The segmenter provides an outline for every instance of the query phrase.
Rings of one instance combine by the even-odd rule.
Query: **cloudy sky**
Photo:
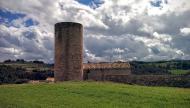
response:
[[[84,27],[84,61],[95,61],[93,62],[101,61],[132,60],[151,61],[177,59],[190,59],[190,0],[0,0],[0,61],[7,59],[9,59],[43,60],[47,62],[53,63],[54,59],[54,24],[58,22],[67,21],[72,21],[81,23]]]

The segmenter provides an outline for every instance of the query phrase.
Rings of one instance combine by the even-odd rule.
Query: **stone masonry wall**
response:
[[[117,69],[113,68],[114,69],[98,69],[84,70],[84,79],[87,80],[91,80],[102,81],[107,80],[105,79],[109,76],[113,76],[117,75],[115,76],[120,75],[129,75],[131,74],[131,70],[128,68],[124,69],[126,68]]]
[[[83,65],[82,61],[83,55],[82,57],[83,45],[83,29],[82,25],[78,23],[68,22],[63,22],[55,24],[55,67],[54,65],[55,73],[55,81],[59,81],[76,80],[82,80],[83,72]]]

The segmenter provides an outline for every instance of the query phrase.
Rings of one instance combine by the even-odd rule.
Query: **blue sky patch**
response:
[[[7,19],[9,23],[10,22],[14,20],[19,18],[27,16],[25,14],[17,13],[13,13],[6,10],[0,9],[0,17],[3,19]]]
[[[96,8],[100,6],[102,3],[103,5],[103,1],[101,0],[77,0],[79,3],[90,6],[92,8]]]
[[[31,19],[29,19],[25,21],[25,26],[28,27],[34,25],[38,25],[39,23],[38,22]]]
[[[164,4],[168,4],[168,1],[166,0],[153,0],[149,2],[151,3],[150,4],[153,6],[157,7],[161,7],[163,3]]]
[[[14,26],[11,22],[14,20],[21,18],[27,17],[25,16],[27,15],[20,13],[15,13],[2,9],[0,9],[0,24],[6,24],[6,26]],[[26,27],[28,27],[34,25],[38,25],[39,23],[38,22],[31,19],[29,19],[24,22],[24,23]]]
[[[93,1],[95,0],[77,0],[78,2],[83,4],[88,5]]]

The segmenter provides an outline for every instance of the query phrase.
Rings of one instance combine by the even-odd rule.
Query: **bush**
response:
[[[18,79],[14,82],[17,84],[20,84],[29,82],[29,79]]]

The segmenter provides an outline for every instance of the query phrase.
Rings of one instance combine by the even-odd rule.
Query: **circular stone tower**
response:
[[[55,81],[60,81],[77,80],[82,80],[83,78],[83,37],[83,28],[82,24],[71,22],[61,22],[56,24],[55,25],[55,60],[54,71]]]

